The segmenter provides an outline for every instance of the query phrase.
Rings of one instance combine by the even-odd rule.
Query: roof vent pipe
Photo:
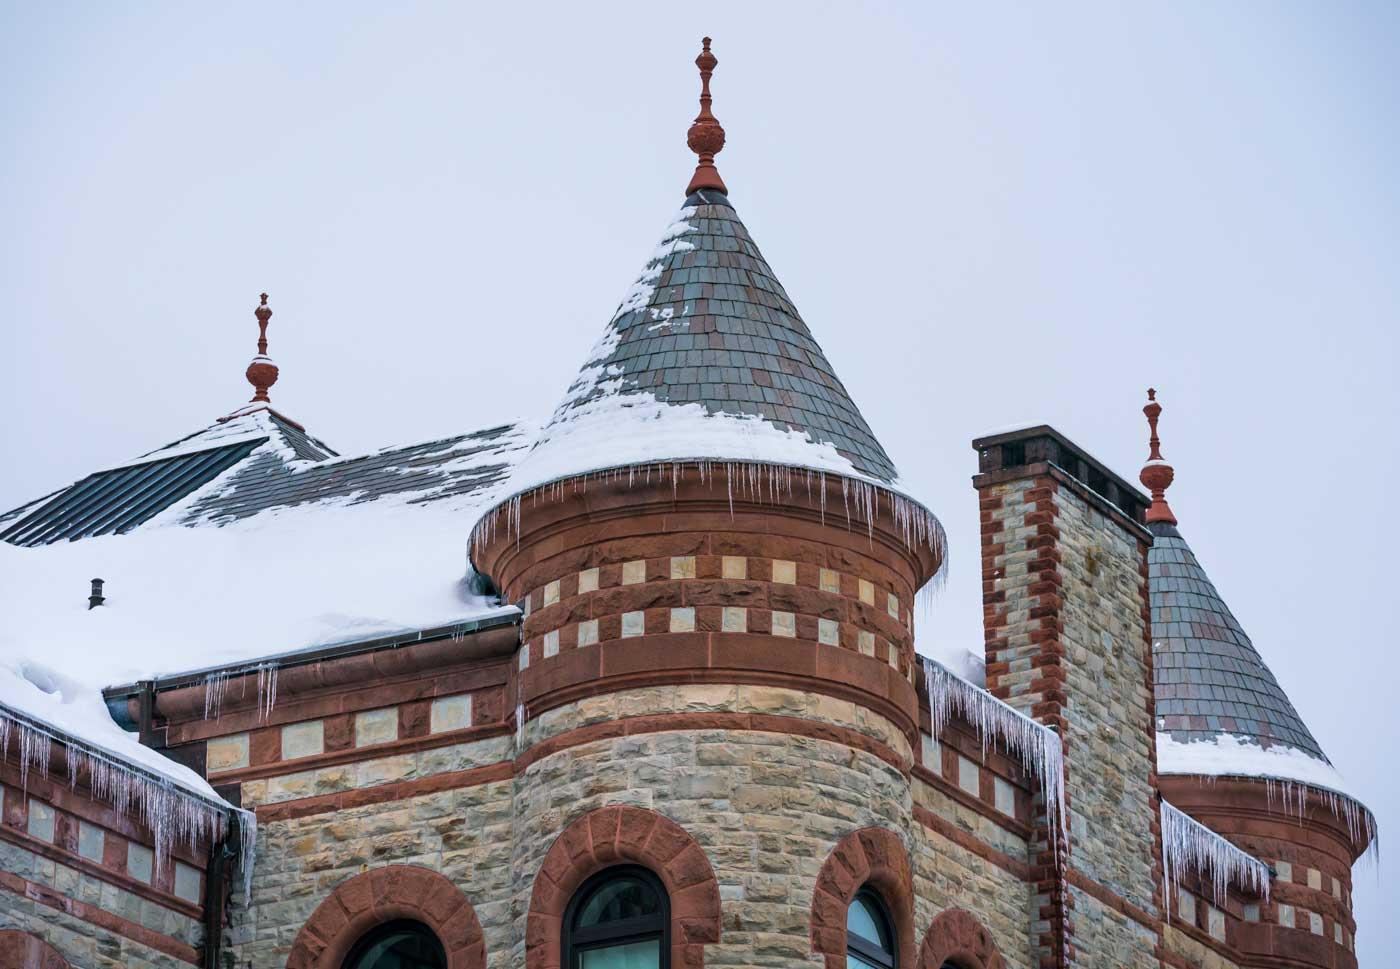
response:
[[[103,604],[105,600],[103,593],[104,580],[100,578],[93,578],[91,581],[91,590],[88,600],[90,610]]]

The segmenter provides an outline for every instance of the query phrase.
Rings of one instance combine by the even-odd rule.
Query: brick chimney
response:
[[[1151,960],[1157,935],[1106,910],[1129,906],[1153,920],[1159,918],[1161,884],[1147,553],[1153,538],[1143,523],[1149,499],[1055,429],[1044,425],[976,439],[980,470],[973,482],[979,493],[987,687],[991,693],[1060,733],[1064,745],[1070,830],[1069,846],[1057,859],[1043,841],[1036,865],[1042,959],[1051,965],[1138,964]]]

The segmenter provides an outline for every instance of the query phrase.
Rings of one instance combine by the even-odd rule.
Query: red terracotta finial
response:
[[[1174,469],[1162,457],[1157,429],[1157,422],[1163,407],[1156,401],[1156,389],[1148,388],[1148,402],[1143,409],[1150,427],[1150,452],[1146,463],[1140,473],[1140,482],[1151,491],[1152,501],[1145,515],[1147,523],[1162,522],[1174,525],[1178,523],[1165,498],[1165,491],[1174,481]]]
[[[699,157],[699,162],[686,190],[687,196],[699,190],[713,190],[727,194],[727,189],[714,163],[714,157],[723,149],[725,142],[725,131],[711,111],[712,98],[709,89],[709,84],[717,59],[710,51],[711,38],[705,37],[703,41],[703,50],[694,63],[699,67],[702,84],[699,113],[688,131],[688,145]]]
[[[258,354],[249,365],[246,371],[246,377],[256,391],[251,401],[269,403],[268,389],[278,380],[279,368],[266,354],[267,344],[266,331],[272,312],[267,304],[268,294],[262,292],[260,305],[254,310],[259,327]]]

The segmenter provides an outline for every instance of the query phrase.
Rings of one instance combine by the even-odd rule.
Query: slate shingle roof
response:
[[[591,391],[567,402],[555,413],[554,422],[568,421],[571,410],[605,395],[649,395],[669,404],[701,404],[708,412],[758,416],[782,428],[806,433],[816,442],[830,444],[866,476],[889,484],[897,472],[724,193],[700,190],[686,199],[681,221],[689,226],[667,238],[639,282],[644,301],[624,302],[611,324],[616,339],[608,355],[588,361],[584,376],[600,367],[604,377]]]
[[[222,523],[248,517],[263,511],[328,500],[353,505],[393,496],[409,504],[420,504],[473,494],[502,482],[532,439],[527,428],[516,424],[506,424],[430,442],[389,448],[366,455],[333,459],[305,466],[287,464],[274,452],[255,455],[216,491],[194,501],[184,521]]]
[[[1325,755],[1174,525],[1158,522],[1149,526],[1156,537],[1148,556],[1154,647],[1155,698],[1160,730],[1179,742],[1210,741],[1223,732],[1266,746],[1277,744],[1297,748],[1325,762]]]
[[[366,455],[341,457],[299,427],[270,411],[261,411],[201,431],[147,454],[126,466],[97,472],[45,498],[0,516],[0,540],[19,545],[34,545],[131,531],[188,498],[189,506],[176,512],[180,524],[222,524],[270,510],[326,501],[352,505],[392,497],[410,505],[472,496],[501,482],[533,440],[529,426],[505,424],[434,441],[383,449]]]

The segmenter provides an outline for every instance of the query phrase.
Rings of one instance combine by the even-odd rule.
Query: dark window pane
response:
[[[382,927],[370,934],[355,948],[346,964],[347,969],[446,969],[445,953],[437,938],[421,926],[400,924]]]
[[[661,910],[661,901],[649,885],[639,879],[631,877],[621,877],[609,881],[598,887],[580,909],[576,921],[577,927],[582,928],[631,919],[660,914]]]

